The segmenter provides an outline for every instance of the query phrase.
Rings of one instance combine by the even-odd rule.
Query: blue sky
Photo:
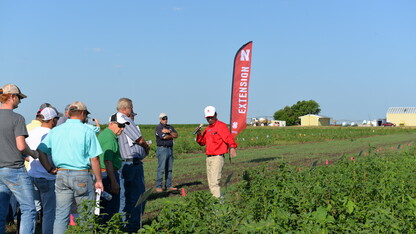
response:
[[[415,106],[416,66],[416,1],[407,0],[354,0],[344,1],[274,0],[252,1],[241,0],[219,1],[197,1],[193,0],[173,1],[93,1],[24,1],[0,0],[0,84],[15,83],[28,96],[16,111],[24,116],[28,122],[33,118],[40,104],[47,101],[63,112],[65,105],[77,100],[85,102],[93,116],[105,123],[115,110],[117,100],[122,97],[130,97],[134,102],[135,111],[139,114],[136,122],[144,124],[157,124],[159,112],[166,112],[170,118],[170,123],[204,123],[203,107],[214,104],[221,120],[229,122],[231,82],[234,56],[240,46],[253,40],[252,65],[248,116],[272,116],[275,111],[301,100],[315,100],[321,105],[322,114],[337,120],[358,120],[384,118],[389,106]]]

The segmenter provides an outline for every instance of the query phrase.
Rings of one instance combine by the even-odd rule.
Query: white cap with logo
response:
[[[211,117],[215,115],[216,111],[215,107],[213,106],[208,106],[204,109],[205,117]]]

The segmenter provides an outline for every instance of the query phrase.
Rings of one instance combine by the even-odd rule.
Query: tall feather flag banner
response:
[[[252,40],[241,47],[236,54],[234,60],[233,80],[232,84],[231,105],[230,124],[231,134],[235,137],[242,131],[246,128],[246,122],[248,107],[248,98],[249,84],[251,71],[252,45]]]

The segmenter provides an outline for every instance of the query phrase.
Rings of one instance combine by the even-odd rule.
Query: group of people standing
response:
[[[107,221],[116,213],[122,213],[122,219],[126,222],[125,231],[136,232],[141,226],[141,217],[144,211],[145,202],[136,207],[136,202],[145,191],[143,160],[149,153],[150,145],[142,135],[140,129],[134,121],[133,101],[128,98],[120,98],[117,104],[117,112],[110,116],[107,128],[100,132],[98,119],[95,126],[87,124],[90,113],[84,103],[77,101],[72,103],[65,108],[65,114],[61,114],[51,105],[47,103],[41,105],[35,119],[26,127],[24,117],[14,112],[22,99],[27,98],[16,85],[6,84],[0,90],[0,145],[1,149],[0,154],[0,233],[4,233],[7,213],[11,194],[15,197],[20,206],[21,214],[20,233],[35,233],[37,211],[43,210],[42,233],[64,233],[68,226],[71,213],[74,213],[74,208],[85,200],[94,200],[97,189],[112,194],[112,199],[102,199],[103,222]],[[224,164],[224,156],[229,150],[231,158],[236,156],[236,144],[225,123],[219,121],[214,107],[210,106],[203,111],[209,125],[202,134],[198,129],[196,140],[201,146],[206,145],[206,160],[208,183],[212,194],[217,198],[221,197],[220,188],[221,171]],[[174,139],[178,138],[178,133],[168,122],[168,114],[160,113],[160,123],[155,129],[158,163],[156,186],[156,192],[178,190],[172,184],[173,152]]]

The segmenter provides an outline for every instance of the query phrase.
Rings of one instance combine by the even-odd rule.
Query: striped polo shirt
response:
[[[135,143],[137,139],[139,139],[142,135],[140,129],[134,122],[132,119],[121,113],[123,118],[131,124],[127,125],[126,125],[123,131],[119,137],[118,139],[120,152],[121,154],[122,159],[130,159],[137,158],[141,159],[145,158],[146,154],[146,153],[143,147]],[[131,138],[130,142],[127,138]]]

